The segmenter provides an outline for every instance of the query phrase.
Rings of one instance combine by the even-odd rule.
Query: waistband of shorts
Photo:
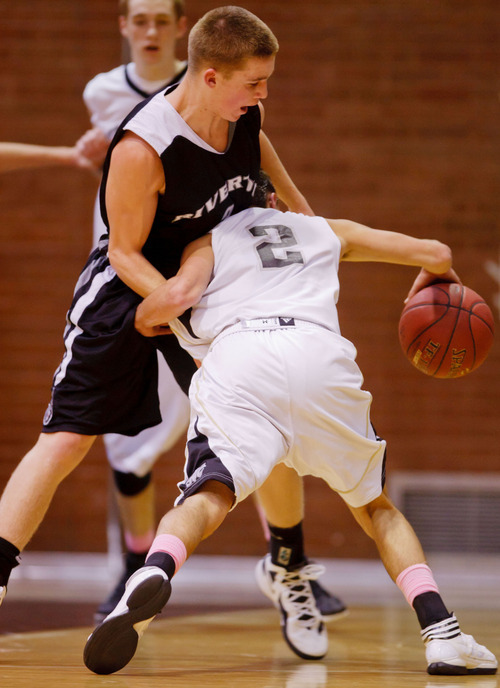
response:
[[[223,329],[214,340],[214,343],[221,338],[229,334],[246,331],[256,331],[280,329],[282,330],[307,327],[326,329],[325,327],[316,323],[291,317],[277,316],[278,317],[256,318],[240,321]]]

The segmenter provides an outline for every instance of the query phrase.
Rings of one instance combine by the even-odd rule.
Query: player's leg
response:
[[[252,492],[266,484],[272,471],[288,453],[293,430],[281,421],[283,415],[288,422],[289,416],[283,409],[284,400],[288,401],[287,376],[279,365],[275,366],[275,355],[267,357],[261,353],[270,343],[265,332],[255,331],[251,335],[234,333],[229,337],[222,337],[203,362],[203,374],[195,376],[191,387],[192,417],[198,430],[198,444],[203,445],[202,437],[209,438],[212,449],[230,463],[246,465],[245,475]],[[268,576],[271,561],[264,559],[266,566],[263,574],[266,592],[280,612],[283,636],[293,652],[304,658],[319,659],[327,653],[328,638],[324,622],[311,590],[310,582],[323,572],[324,568],[304,563],[301,522],[303,513],[302,484],[289,471],[278,469],[274,485],[268,484],[265,493],[271,516],[276,522],[275,541],[285,543],[278,539],[284,534],[289,551],[289,561],[298,561],[299,569],[280,566]],[[248,408],[242,408],[240,388],[252,390],[245,398]],[[283,518],[276,510],[281,503],[284,509]],[[290,475],[294,483],[290,486],[285,478]],[[202,470],[202,464],[198,458],[197,464]],[[298,487],[297,496],[291,493]],[[270,418],[280,419],[270,423]],[[239,449],[234,456],[234,447]]]
[[[348,341],[338,339],[326,332],[318,332],[307,342],[308,360],[312,362],[304,379],[307,384],[293,395],[303,413],[298,415],[296,448],[292,460],[298,470],[320,476],[336,491],[340,493],[367,534],[374,539],[383,562],[392,578],[396,581],[417,613],[427,645],[426,652],[430,673],[466,673],[470,671],[496,671],[496,660],[488,651],[475,643],[472,638],[461,635],[458,624],[445,607],[424,556],[420,543],[409,523],[383,493],[385,477],[385,442],[378,437],[369,422],[372,396],[362,388],[363,378],[355,362],[355,349]]]
[[[268,422],[269,415],[242,408],[239,388],[234,381],[240,377],[251,390],[256,384],[260,393],[251,397],[257,405],[265,398],[266,402],[273,405],[272,416],[279,417],[279,410],[274,404],[281,407],[284,396],[277,389],[284,384],[285,376],[271,364],[271,357],[251,355],[258,351],[261,355],[263,343],[257,332],[255,337],[243,337],[236,342],[233,337],[221,339],[204,360],[203,371],[195,375],[191,386],[192,420],[188,433],[187,452],[184,480],[180,485],[182,502],[198,493],[205,482],[214,478],[231,489],[240,501],[264,483],[273,468],[287,452],[287,442],[275,423]],[[124,598],[91,636],[85,655],[86,666],[99,673],[117,670],[133,656],[137,644],[138,634],[168,599],[168,592],[162,592],[166,586],[161,574],[152,585],[152,595],[155,599],[156,609],[148,607],[139,620],[134,610],[137,597],[135,593],[136,573],[128,583]],[[305,600],[303,594],[295,594],[292,583],[279,601],[288,612],[282,616],[286,621],[283,632],[293,651],[302,656],[319,659],[327,653],[328,641],[325,627],[317,608],[311,604],[312,594],[309,590]],[[170,525],[163,522],[160,531],[169,539],[167,552],[175,560],[181,563],[192,547],[186,534],[177,529],[175,536],[165,532]],[[105,650],[108,637],[114,634],[116,625],[123,623],[123,616],[132,620],[127,626],[127,643],[122,642],[110,658]],[[247,368],[249,360],[266,370],[256,372]],[[208,528],[198,531],[195,542],[210,532]],[[270,362],[270,370],[266,368],[266,361]],[[130,631],[130,627],[135,625],[136,631]],[[177,506],[169,517],[176,514]]]
[[[280,594],[279,587],[280,576],[275,576],[282,568],[300,575],[301,569],[306,573],[311,571],[305,552],[304,547],[303,522],[304,514],[304,494],[302,478],[293,470],[280,463],[273,471],[265,483],[255,494],[265,534],[269,532],[269,554],[257,563],[256,576],[260,590],[277,606]],[[326,621],[342,618],[347,612],[346,606],[340,599],[330,593],[315,579],[307,578],[317,607]],[[317,566],[315,572],[321,571]]]
[[[95,436],[85,436],[67,432],[59,432],[51,434],[42,434],[35,445],[24,457],[11,475],[0,500],[0,602],[4,596],[11,571],[18,563],[16,558],[29,541],[44,518],[53,496],[59,484],[82,460],[95,440]]]
[[[170,596],[171,590],[170,580],[201,541],[213,533],[223,521],[234,502],[234,492],[224,484],[210,479],[181,504],[172,509],[162,518],[155,538],[143,568],[136,571],[127,583],[126,591],[114,610],[95,630],[88,639],[84,652],[84,662],[91,671],[100,674],[108,674],[119,670],[129,662],[135,653],[139,638],[153,619],[163,608]]]
[[[94,621],[99,622],[113,610],[124,593],[126,582],[134,572],[144,565],[146,555],[154,539],[156,522],[154,488],[151,472],[139,477],[132,473],[124,473],[114,470],[112,474],[114,498],[118,509],[118,515],[123,534],[123,540],[125,548],[123,556],[123,569],[118,580],[109,594],[99,605],[94,615]]]
[[[270,537],[269,555],[258,563],[256,571],[259,587],[276,605],[277,583],[280,578],[271,567],[279,567],[299,572],[302,567],[308,579],[304,586],[311,589],[316,607],[320,612],[324,620],[334,620],[343,617],[347,611],[343,601],[326,591],[315,578],[308,578],[311,571],[306,557],[302,525],[304,516],[304,502],[303,481],[296,471],[280,464],[273,471],[258,493],[258,500],[263,509],[269,527]],[[304,403],[308,403],[312,389],[308,387],[304,388],[299,385],[303,375],[295,376],[295,384],[299,386],[297,393],[297,415],[292,430],[295,443],[300,435],[297,431]],[[316,386],[320,393],[320,401],[306,415],[308,419],[315,417],[322,403],[325,374],[329,364],[328,359],[322,368],[319,364],[320,372],[312,371],[313,376],[317,381]],[[304,432],[305,436],[315,438],[311,445],[304,448],[304,455],[311,457],[319,452],[315,442],[318,430],[314,427],[311,434],[308,427]],[[318,361],[323,360],[325,348],[323,344],[319,351]],[[304,360],[297,360],[298,370],[304,370]],[[320,419],[319,424],[324,433],[325,423]],[[314,341],[318,340],[317,332],[313,330]],[[336,449],[328,447],[327,456]],[[307,472],[306,459],[303,468],[302,473]],[[326,351],[333,345],[329,340]],[[313,369],[316,362],[310,361],[310,365]],[[291,355],[297,355],[292,346]],[[315,575],[321,570],[314,567]]]
[[[189,403],[188,398],[178,385],[163,356],[158,354],[158,392],[162,422],[132,437],[114,434],[108,434],[103,437],[108,460],[113,470],[113,487],[123,534],[125,549],[123,570],[116,584],[108,596],[99,606],[95,615],[96,622],[101,620],[114,609],[124,592],[126,581],[139,568],[144,565],[146,555],[153,541],[156,530],[155,495],[152,468],[161,455],[170,450],[185,432],[189,421]]]
[[[419,541],[412,527],[400,511],[396,508],[383,492],[381,495],[368,504],[360,507],[350,507],[354,516],[365,532],[375,541],[382,561],[391,578],[395,581],[400,572],[411,565],[425,562],[425,556]]]
[[[497,662],[493,654],[484,647],[476,643],[472,636],[462,634],[456,617],[448,611],[441,597],[432,573],[425,560],[425,556],[419,541],[412,527],[401,513],[383,493],[367,505],[356,508],[350,507],[355,517],[365,531],[375,542],[385,567],[415,611],[422,630],[421,634],[426,647],[426,655],[429,673],[448,675],[473,673],[482,674],[492,674],[497,672]]]
[[[288,566],[296,568],[307,564],[304,552],[304,539],[302,525],[304,510],[302,479],[293,471],[283,466],[276,468],[276,476],[272,473],[264,487],[260,488],[257,500],[259,515],[263,524],[264,536],[270,539],[271,557],[281,549],[291,552]],[[176,339],[169,337],[158,337],[158,345],[174,374],[178,385],[187,393],[191,379],[196,367],[190,359],[190,366],[185,359],[187,355],[179,346]],[[315,602],[319,611],[326,620],[338,619],[346,613],[346,607],[342,601],[325,590],[317,581],[313,579],[311,586]],[[257,574],[260,587],[269,598],[268,583],[264,580],[271,575],[266,569],[270,560],[267,556],[259,564],[257,572],[262,571],[264,575]]]
[[[155,490],[151,471],[144,476],[140,477],[132,473],[122,473],[118,471],[113,471],[116,499],[124,536],[124,540],[127,554],[145,555],[149,549],[154,538],[156,521],[155,508]]]

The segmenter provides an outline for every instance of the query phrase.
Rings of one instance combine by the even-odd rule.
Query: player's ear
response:
[[[216,86],[217,82],[218,73],[217,72],[214,68],[209,68],[205,70],[205,71],[203,76],[205,84],[211,88],[213,88]]]
[[[127,20],[125,16],[121,15],[120,15],[118,19],[119,26],[119,30],[121,34],[124,38],[128,39],[128,33]]]
[[[177,22],[177,26],[176,39],[178,39],[182,38],[185,34],[187,30],[187,17],[185,16],[181,16]]]
[[[274,192],[268,194],[267,199],[267,205],[269,208],[276,209],[278,206],[278,198],[276,193]]]

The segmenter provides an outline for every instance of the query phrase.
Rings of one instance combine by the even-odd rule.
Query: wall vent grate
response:
[[[494,473],[482,474],[397,471],[389,475],[388,487],[390,496],[396,505],[405,515],[415,530],[426,552],[455,553],[500,554],[500,474]]]

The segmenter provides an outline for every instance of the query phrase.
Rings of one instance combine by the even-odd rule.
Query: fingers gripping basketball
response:
[[[426,287],[412,297],[403,310],[399,324],[399,337],[402,349],[408,359],[417,369],[430,376],[438,378],[454,378],[464,376],[479,367],[485,360],[493,343],[494,323],[492,312],[481,296],[468,287],[455,283],[440,283]]]

